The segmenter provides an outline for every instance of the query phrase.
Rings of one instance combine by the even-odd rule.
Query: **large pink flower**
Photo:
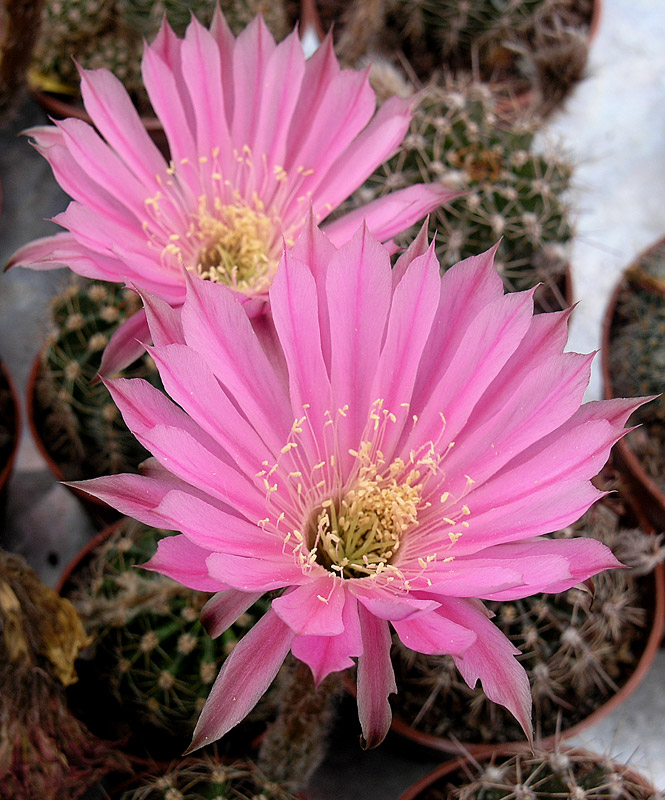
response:
[[[45,269],[65,265],[87,277],[135,284],[177,306],[185,297],[185,271],[232,287],[254,312],[264,303],[284,246],[295,242],[310,209],[320,223],[396,150],[408,129],[412,101],[393,97],[375,114],[375,97],[365,73],[339,69],[330,37],[307,62],[295,32],[277,46],[260,16],[235,40],[218,9],[209,32],[194,19],[181,41],[165,22],[155,42],[144,50],[143,77],[152,104],[164,127],[172,159],[168,164],[146,132],[131,101],[119,81],[108,70],[81,71],[81,88],[85,107],[97,130],[75,118],[29,131],[38,150],[47,158],[59,183],[74,198],[67,210],[54,219],[69,232],[38,240],[17,251],[9,264]],[[341,217],[324,228],[333,242],[341,245],[356,231],[364,218],[376,237],[386,241],[456,194],[439,184],[411,186]],[[127,356],[141,354],[134,343],[146,332],[143,314],[121,332],[105,355],[106,368],[121,363],[112,353],[118,346]]]
[[[388,251],[363,228],[339,250],[313,224],[284,258],[269,291],[275,334],[268,353],[232,292],[191,278],[183,307],[177,311],[155,298],[145,297],[154,357],[170,399],[139,379],[108,383],[129,427],[154,456],[141,474],[100,478],[77,485],[146,523],[183,532],[162,542],[148,566],[195,588],[217,592],[203,613],[213,635],[219,634],[263,593],[282,590],[260,622],[243,639],[222,668],[195,732],[194,747],[218,738],[245,716],[271,682],[288,651],[310,666],[316,680],[358,663],[358,711],[368,747],[381,741],[391,720],[387,696],[396,689],[389,654],[392,628],[408,647],[429,654],[450,653],[470,686],[480,679],[489,698],[508,707],[529,733],[531,704],[527,676],[514,656],[518,652],[491,622],[480,599],[511,600],[542,591],[559,592],[619,562],[595,539],[553,540],[539,536],[572,523],[602,494],[591,483],[639,400],[581,403],[593,357],[564,352],[568,313],[533,315],[532,291],[505,295],[490,252],[458,264],[441,277],[435,256],[422,233],[391,271]]]

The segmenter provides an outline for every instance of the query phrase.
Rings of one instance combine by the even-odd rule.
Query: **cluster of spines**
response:
[[[487,85],[451,82],[444,86],[431,85],[424,90],[407,135],[397,154],[379,168],[355,194],[348,205],[355,207],[395,190],[420,182],[442,183],[465,193],[431,214],[429,221],[430,237],[436,236],[437,254],[444,269],[465,258],[487,249],[488,245],[501,239],[496,261],[508,290],[528,289],[542,282],[541,298],[550,295],[550,309],[565,305],[561,284],[568,258],[568,249],[573,230],[566,194],[571,186],[573,168],[557,149],[537,151],[533,141],[538,128],[537,120],[520,119],[502,125],[498,123],[495,98]],[[399,238],[404,245],[416,234],[415,227]]]
[[[599,800],[609,798],[622,798],[626,800],[656,800],[660,795],[637,773],[615,762],[608,755],[599,755],[559,746],[552,750],[538,749],[531,751],[524,750],[515,754],[493,757],[489,763],[469,764],[464,773],[451,776],[451,781],[443,781],[429,792],[427,800],[505,800],[517,798],[524,800],[564,798],[568,800]]]
[[[529,676],[534,703],[534,724],[538,734],[544,736],[554,733],[559,715],[563,717],[563,726],[568,727],[591,712],[600,700],[616,690],[626,669],[636,662],[646,620],[645,604],[649,599],[641,596],[635,576],[653,568],[665,555],[662,540],[641,531],[621,529],[616,511],[602,504],[593,509],[575,525],[556,534],[560,538],[583,534],[604,541],[623,563],[637,569],[607,571],[595,576],[592,589],[583,584],[556,595],[540,594],[511,602],[485,603],[496,615],[494,622],[523,653],[519,657]],[[394,702],[397,713],[416,728],[441,736],[454,735],[461,740],[497,742],[497,730],[501,741],[519,741],[522,735],[519,727],[505,710],[488,701],[482,689],[470,689],[460,677],[451,657],[421,655],[408,650],[396,641],[393,648],[399,691]]]
[[[215,752],[203,755],[189,756],[172,763],[164,771],[157,770],[143,775],[134,782],[134,787],[121,795],[123,800],[295,800],[295,794],[267,778],[256,765],[250,762],[229,762],[220,760]]]
[[[61,468],[66,479],[74,479],[133,470],[149,455],[129,431],[104,384],[96,379],[101,363],[102,354],[111,336],[123,321],[140,309],[140,300],[134,293],[112,284],[96,281],[76,281],[54,299],[52,306],[52,328],[43,351],[41,369],[35,388],[35,398],[41,435],[54,460]],[[152,359],[147,354],[122,372],[123,377],[142,377],[159,387],[159,377]]]
[[[158,540],[168,533],[128,520],[123,522],[102,547],[86,575],[70,595],[82,618],[87,631],[93,637],[98,677],[103,678],[131,717],[152,727],[167,730],[170,735],[187,743],[221,664],[242,635],[265,609],[264,604],[257,603],[216,640],[210,639],[199,618],[200,612],[210,595],[187,588],[158,573],[135,568],[154,554]]]

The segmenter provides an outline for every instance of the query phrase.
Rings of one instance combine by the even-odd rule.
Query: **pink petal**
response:
[[[469,601],[452,598],[442,600],[440,613],[449,620],[475,632],[477,636],[476,641],[462,654],[453,658],[464,679],[470,687],[474,688],[478,679],[482,682],[483,691],[490,700],[506,707],[515,717],[522,727],[527,737],[531,741],[532,735],[531,712],[532,701],[529,681],[525,670],[514,657],[519,652],[486,616],[482,608]]]
[[[284,353],[289,374],[292,414],[296,418],[302,415],[303,409],[307,409],[307,415],[313,422],[313,427],[320,432],[319,443],[323,439],[325,412],[331,409],[330,382],[322,354],[315,281],[310,270],[306,265],[286,253],[271,287],[270,294],[273,319]],[[312,464],[320,460],[314,455]]]
[[[150,340],[150,334],[144,310],[139,310],[121,324],[111,337],[103,352],[99,373],[105,377],[110,377],[124,369],[145,353],[145,346]]]
[[[402,621],[394,621],[393,626],[404,645],[411,649],[425,654],[440,655],[447,654],[462,655],[477,639],[476,633],[472,630],[449,620],[440,614],[433,611]]]
[[[268,447],[277,453],[285,445],[293,421],[288,396],[267,359],[245,313],[225,287],[197,279],[190,279],[188,283],[188,298],[182,310],[182,323],[187,344],[201,353],[223,386],[229,391]]]
[[[227,586],[209,575],[206,565],[206,559],[209,555],[209,551],[200,548],[193,544],[184,535],[166,536],[159,540],[157,551],[150,560],[140,566],[145,570],[158,572],[188,587],[199,591],[214,592],[226,590]]]
[[[562,539],[540,539],[504,544],[484,550],[482,556],[486,559],[513,561],[516,568],[520,569],[526,574],[527,562],[533,563],[535,570],[528,575],[530,585],[521,590],[509,590],[482,596],[486,599],[497,600],[514,600],[538,592],[558,593],[567,590],[606,569],[621,568],[621,564],[607,547],[597,540],[588,538]],[[557,580],[551,565],[556,560],[567,562],[569,577]],[[538,560],[541,565],[541,575],[538,574]]]
[[[417,235],[411,242],[408,247],[400,256],[396,262],[392,272],[393,282],[393,288],[395,288],[404,276],[410,264],[417,258],[426,254],[429,247],[427,221],[424,221]]]
[[[421,405],[411,405],[411,413],[418,414],[418,421],[405,445],[406,452],[428,441],[438,441],[442,430],[442,413],[445,420],[445,442],[453,441],[467,421],[475,405],[515,350],[528,330],[533,310],[532,293],[512,293],[488,304],[479,312],[461,340],[454,355],[446,353],[429,379],[429,385],[421,384]],[[446,327],[455,326],[454,320],[446,320]],[[440,307],[436,319],[442,312]]]
[[[404,276],[395,289],[385,338],[370,393],[372,399],[379,398],[383,400],[383,412],[391,412],[395,421],[387,430],[381,447],[388,453],[392,452],[406,421],[411,422],[410,402],[420,360],[434,320],[438,304],[437,291],[440,283],[439,266],[432,246],[426,254],[413,260]]]
[[[258,520],[264,517],[265,501],[263,496],[245,476],[229,463],[219,445],[196,425],[189,417],[163,394],[142,379],[118,379],[106,384],[127,425],[139,441],[174,474],[184,481],[237,508],[245,515]]]
[[[94,70],[79,69],[81,80],[81,91],[85,107],[96,128],[134,174],[146,185],[155,184],[155,176],[162,173],[166,167],[164,159],[147,132],[134,106],[122,84],[110,71],[104,69]]]
[[[408,228],[442,205],[458,197],[461,194],[440,184],[418,184],[388,194],[342,216],[324,226],[324,231],[331,241],[338,246],[349,240],[364,222],[375,237],[381,241],[385,242]]]
[[[196,149],[192,127],[194,114],[179,68],[181,40],[176,39],[165,19],[161,29],[152,45],[145,48],[142,61],[142,74],[144,83],[154,110],[162,124],[167,138],[172,159],[177,164],[181,164],[182,159],[196,159]]]
[[[302,568],[298,565],[288,556],[276,557],[269,559],[263,556],[259,558],[248,557],[223,553],[213,553],[208,556],[207,565],[210,574],[232,588],[245,592],[265,592],[307,582],[308,578],[303,575]]]
[[[359,611],[363,645],[363,653],[358,657],[357,690],[358,711],[362,730],[362,749],[370,749],[379,745],[385,737],[389,729],[392,716],[388,696],[397,691],[394,675],[390,658],[391,638],[388,622],[377,618],[363,607],[359,605]]]
[[[373,582],[354,580],[349,587],[349,592],[354,595],[363,606],[374,616],[378,618],[391,621],[408,619],[424,612],[429,611],[436,607],[436,601],[419,599],[410,594],[397,594],[377,585]]]
[[[312,671],[317,687],[330,673],[341,671],[353,666],[352,657],[359,657],[363,651],[362,639],[357,602],[347,593],[342,615],[344,632],[336,636],[296,636],[292,644],[291,651],[294,656],[308,665]]]
[[[202,608],[200,618],[208,633],[213,638],[218,637],[232,625],[236,622],[239,617],[261,598],[262,593],[249,593],[227,590],[216,593]]]
[[[354,191],[381,163],[389,158],[397,149],[408,129],[410,121],[413,99],[405,99],[394,97],[384,103],[366,127],[349,144],[333,163],[328,166],[328,158],[324,160],[326,170],[324,179],[315,174],[303,184],[303,190],[315,191],[313,206],[315,215],[319,221],[325,218],[331,209],[336,207]],[[339,104],[331,106],[331,114],[336,113],[337,119],[341,120]],[[330,156],[340,152],[336,147],[330,150]],[[348,169],[348,164],[353,164],[353,171]],[[364,106],[370,107],[365,99]]]
[[[347,450],[357,446],[367,421],[367,410],[376,397],[370,396],[370,390],[378,361],[391,299],[391,270],[388,254],[363,226],[350,242],[335,252],[329,262],[327,284],[328,311],[326,317],[335,321],[331,328],[331,347],[330,368],[333,409],[348,406],[345,424],[338,427],[339,449],[348,472],[353,461]]]
[[[66,251],[73,247],[80,248],[73,236],[67,232],[37,239],[16,250],[9,260],[5,268],[7,270],[17,266],[43,270],[58,269],[67,265],[67,258]],[[59,261],[57,255],[62,252]]]
[[[192,742],[187,752],[197,749],[222,737],[249,713],[273,681],[290,648],[294,634],[272,611],[268,611],[260,621],[254,625],[236,646],[224,663],[207,700],[195,729]]]
[[[345,593],[341,579],[331,575],[317,578],[294,589],[273,600],[272,607],[276,614],[299,636],[336,636],[344,631],[342,613],[345,603]]]
[[[155,509],[155,513],[159,514],[169,527],[181,531],[195,544],[210,551],[256,558],[280,559],[284,543],[283,538],[266,527],[265,530],[252,522],[229,513],[196,496],[184,491],[173,489],[166,494]]]
[[[259,437],[254,429],[229,400],[203,358],[195,351],[183,344],[173,344],[162,347],[156,347],[149,350],[156,363],[165,389],[173,400],[180,405],[193,420],[222,446],[242,471],[249,475],[254,475],[262,462],[272,458],[272,454]]]
[[[145,292],[139,292],[144,304],[144,311],[147,321],[152,342],[159,347],[175,343],[184,344],[184,336],[179,312],[175,310],[167,303],[155,295]]]

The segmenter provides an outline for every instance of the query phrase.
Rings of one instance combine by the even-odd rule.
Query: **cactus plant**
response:
[[[41,21],[41,32],[34,51],[31,78],[35,88],[77,96],[79,80],[76,63],[87,68],[107,67],[121,79],[142,112],[147,113],[151,106],[142,87],[140,66],[144,39],[153,40],[165,15],[177,33],[182,34],[193,13],[206,26],[212,18],[216,3],[211,0],[44,0]],[[257,13],[261,12],[276,38],[283,38],[290,30],[290,21],[283,3],[263,0],[225,0],[220,5],[234,33],[239,33]]]
[[[553,750],[538,748],[532,751],[523,750],[513,753],[496,753],[489,759],[482,761],[463,760],[444,765],[422,781],[418,787],[404,793],[399,800],[492,800],[573,800],[599,800],[603,798],[621,798],[625,800],[662,800],[662,793],[657,792],[639,773],[614,761],[609,757],[559,745]]]
[[[487,602],[487,608],[496,615],[496,623],[522,653],[519,657],[529,676],[534,702],[534,727],[539,736],[548,737],[561,727],[567,729],[587,716],[619,688],[637,662],[643,649],[646,612],[652,601],[648,589],[636,577],[653,568],[665,555],[662,538],[636,530],[622,529],[618,513],[607,505],[597,505],[573,526],[556,533],[554,537],[567,537],[581,533],[601,540],[612,549],[620,560],[635,569],[609,571],[595,577],[592,586],[581,585],[558,595],[536,595],[511,602]],[[522,740],[520,728],[503,709],[489,702],[480,688],[471,690],[460,679],[451,657],[414,654],[395,641],[393,653],[399,691],[394,701],[395,713],[416,729],[440,737],[452,736],[469,743],[492,743]]]
[[[109,745],[96,739],[68,709],[65,701],[64,687],[76,681],[74,662],[77,653],[86,643],[86,636],[79,618],[70,603],[40,582],[35,572],[18,556],[0,551],[0,796],[17,800],[71,800],[80,796],[105,773],[128,766],[122,756],[111,751]]]
[[[133,730],[163,730],[181,751],[189,741],[199,714],[222,662],[243,634],[266,608],[260,601],[243,614],[235,624],[214,641],[208,636],[199,618],[200,612],[209,597],[207,593],[191,590],[160,574],[134,568],[149,559],[156,549],[157,541],[169,533],[129,520],[122,520],[106,541],[96,549],[93,559],[67,591],[93,641],[93,650],[86,671],[96,683],[102,682],[120,705]],[[266,712],[267,704],[263,703],[255,713],[254,722]]]
[[[337,44],[338,53],[343,61],[354,65],[365,56],[392,57],[412,74],[425,81],[440,73],[471,74],[478,79],[492,82],[513,97],[534,90],[532,99],[541,112],[550,111],[560,103],[584,74],[588,55],[588,33],[593,17],[593,0],[576,3],[564,0],[466,0],[462,3],[448,0],[359,0],[346,4],[323,2],[323,15],[327,28],[335,20],[341,30]]]
[[[661,242],[641,256],[629,270],[619,290],[609,332],[608,363],[613,392],[619,396],[658,396],[655,400],[640,409],[634,414],[632,421],[643,426],[631,434],[627,446],[631,447],[649,476],[659,488],[661,493],[665,493],[665,478],[662,473],[665,460],[665,400],[661,394],[665,372],[665,242]]]
[[[165,770],[140,776],[134,781],[132,787],[122,794],[121,800],[295,800],[296,795],[266,778],[256,766],[250,763],[236,762],[223,763],[213,753],[203,756],[187,757],[168,766]]]
[[[345,206],[355,207],[396,189],[421,181],[442,182],[464,191],[463,195],[431,215],[429,223],[430,236],[437,239],[437,255],[444,268],[486,249],[501,238],[496,261],[508,290],[527,289],[544,282],[538,294],[545,309],[552,310],[565,304],[561,285],[567,262],[568,247],[573,231],[565,196],[571,185],[572,167],[556,149],[537,152],[533,141],[538,123],[532,118],[512,121],[506,127],[497,125],[496,98],[486,85],[461,82],[441,86],[431,85],[424,90],[410,129],[397,154],[376,170]],[[415,228],[402,235],[398,243],[404,244],[415,236]]]
[[[103,351],[110,337],[122,321],[139,309],[140,301],[134,293],[113,284],[80,280],[73,283],[52,302],[53,329],[47,339],[35,385],[33,422],[50,456],[67,480],[91,477],[101,474],[135,471],[137,466],[148,454],[128,431],[108,391],[101,382],[95,382]],[[160,386],[158,375],[151,358],[146,354],[123,372],[126,377],[143,377]]]

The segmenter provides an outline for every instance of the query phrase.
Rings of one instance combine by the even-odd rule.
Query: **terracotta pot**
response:
[[[27,414],[30,431],[36,446],[51,472],[58,481],[65,481],[62,470],[49,451],[48,443],[43,440],[38,422],[41,412],[36,403],[36,384],[41,370],[41,356],[37,356],[34,362],[28,380],[26,402]],[[81,503],[97,528],[101,528],[118,519],[122,515],[118,511],[97,498],[73,487],[63,484]]]
[[[631,444],[631,434],[629,434],[614,445],[614,455],[619,468],[622,472],[627,483],[629,491],[636,503],[640,505],[653,526],[659,531],[665,530],[665,494],[646,470]],[[613,383],[610,367],[611,336],[618,300],[627,283],[626,273],[617,285],[608,302],[603,323],[601,351],[601,364],[605,399],[611,399],[617,396]],[[640,254],[631,266],[639,263],[653,250],[665,244],[664,238]]]
[[[12,380],[4,365],[0,361],[0,390],[6,390],[8,394],[4,410],[6,416],[0,421],[0,425],[6,429],[10,436],[10,440],[6,448],[4,457],[0,464],[0,497],[4,497],[4,490],[12,472],[20,440],[21,426],[19,401]]]
[[[397,800],[422,800],[429,789],[433,788],[440,782],[444,782],[442,788],[449,782],[456,778],[464,780],[464,776],[477,775],[482,764],[494,756],[492,763],[502,763],[518,752],[529,753],[529,748],[525,746],[521,748],[512,748],[508,746],[501,746],[480,756],[468,757],[463,757],[444,763],[416,782],[401,794]],[[616,770],[622,775],[644,789],[644,799],[657,796],[657,790],[643,775],[621,764],[615,764]],[[579,748],[569,750],[562,750],[565,754],[576,756],[587,757],[595,764],[605,757]],[[538,797],[545,799],[554,796],[544,792],[538,792]]]

